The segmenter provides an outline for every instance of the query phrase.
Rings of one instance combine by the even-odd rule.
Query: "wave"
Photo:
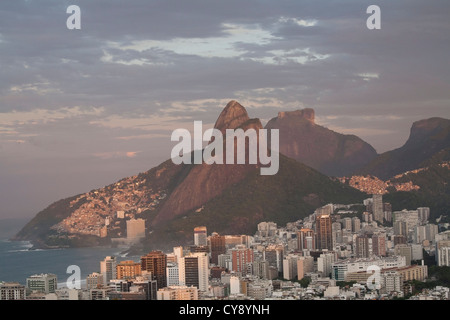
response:
[[[10,250],[6,251],[9,253],[22,252],[28,252],[33,250],[25,249],[18,249],[16,250]]]
[[[32,245],[31,247],[26,246],[26,249],[20,249],[8,250],[7,252],[11,253],[18,252],[32,252],[49,251],[54,251],[63,250],[63,248],[49,249],[42,249],[38,248],[36,249],[32,249]]]

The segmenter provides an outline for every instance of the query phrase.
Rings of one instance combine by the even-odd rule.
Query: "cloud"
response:
[[[116,158],[135,158],[140,151],[111,151],[109,152],[102,152],[94,153],[93,156],[100,159],[105,160]]]
[[[131,152],[126,152],[126,156],[129,158],[133,158],[136,157],[139,152],[138,151],[135,151]]]
[[[76,0],[82,11],[82,29],[73,33],[65,27],[66,9],[72,1],[34,0],[0,1],[0,141],[0,182],[26,173],[35,176],[34,181],[48,181],[46,198],[49,203],[62,187],[58,182],[61,176],[76,180],[77,192],[81,192],[97,178],[106,183],[136,170],[145,170],[170,157],[170,133],[175,128],[190,128],[194,120],[202,120],[205,126],[212,126],[221,110],[229,100],[236,99],[247,108],[250,116],[268,120],[279,112],[312,107],[321,123],[342,132],[360,134],[380,152],[400,146],[406,139],[412,122],[433,116],[447,117],[450,100],[450,44],[448,40],[450,1],[399,0],[380,4],[382,12],[382,30],[371,31],[366,28],[366,9],[372,2],[359,0],[327,1],[288,1],[232,0],[224,1],[182,0],[164,1]],[[44,179],[32,171],[39,161],[39,172],[47,174]],[[0,197],[0,204],[15,196],[10,193]],[[23,181],[16,189],[33,186]],[[35,211],[31,203],[26,211]]]
[[[200,57],[209,58],[215,57],[220,58],[228,58],[239,57],[245,52],[235,45],[238,44],[251,44],[260,45],[267,44],[275,38],[269,30],[265,30],[256,25],[241,25],[237,24],[223,23],[221,26],[223,33],[220,37],[198,38],[176,38],[168,40],[145,40],[133,41],[125,45],[119,43],[109,42],[110,48],[117,49],[124,51],[131,51],[142,52],[150,50],[170,52],[180,55],[192,55]],[[115,61],[110,53],[106,53],[102,61]],[[151,64],[148,60],[147,64]]]
[[[78,106],[76,107],[63,107],[56,110],[36,109],[32,111],[19,111],[5,112],[1,113],[0,124],[6,125],[16,123],[22,124],[27,123],[45,122],[54,121],[61,119],[66,119],[83,116],[98,116],[102,114],[105,109],[101,107],[100,108],[92,107],[82,107]]]

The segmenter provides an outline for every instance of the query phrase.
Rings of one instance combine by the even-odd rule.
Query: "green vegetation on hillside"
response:
[[[192,212],[176,218],[152,232],[146,244],[149,248],[162,244],[166,245],[168,248],[173,245],[192,241],[194,227],[202,225],[207,226],[209,233],[214,231],[224,234],[254,234],[258,223],[262,221],[273,221],[281,225],[303,218],[312,213],[316,208],[328,203],[358,203],[368,196],[357,190],[334,181],[314,170],[292,159],[280,156],[280,171],[274,176],[264,176],[260,175],[259,169],[251,172],[240,182],[228,188],[219,196],[209,201],[201,212]]]
[[[434,219],[442,215],[446,215],[450,214],[450,169],[446,167],[443,167],[438,164],[433,164],[425,170],[420,171],[416,173],[410,173],[400,178],[390,180],[393,182],[406,182],[410,181],[421,188],[417,191],[403,192],[396,192],[387,194],[383,196],[383,200],[392,204],[393,210],[411,209],[415,209],[419,207],[430,207],[431,213],[431,218]]]

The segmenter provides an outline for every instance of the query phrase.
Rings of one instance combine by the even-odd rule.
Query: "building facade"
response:
[[[141,267],[140,263],[132,261],[133,260],[129,260],[127,261],[123,261],[118,264],[116,268],[117,272],[117,279],[122,279],[126,280],[129,279],[133,279],[137,276],[139,276],[143,273],[141,271]]]
[[[104,260],[100,262],[100,271],[103,276],[103,286],[107,286],[110,280],[118,278],[117,277],[117,258],[113,256],[107,256]]]
[[[37,275],[33,275],[27,278],[26,281],[26,288],[31,291],[36,291],[41,292],[46,294],[50,293],[54,293],[57,288],[57,276],[53,274],[41,274]]]
[[[184,286],[171,286],[173,287],[168,287],[162,288],[157,291],[157,300],[198,300],[198,290],[196,287],[190,286],[192,287]]]
[[[325,249],[330,250],[332,250],[333,245],[332,240],[332,231],[331,226],[332,222],[330,214],[321,214],[323,215],[318,215],[316,218],[316,233],[317,241],[316,243],[317,249],[321,250]]]
[[[152,251],[146,255],[141,257],[141,269],[146,271],[151,272],[153,279],[157,281],[158,290],[159,289],[167,286],[167,278],[166,274],[167,262],[167,256],[161,251]]]
[[[24,300],[25,298],[25,286],[24,286],[19,283],[12,282],[8,282],[6,283],[0,283],[0,300]]]

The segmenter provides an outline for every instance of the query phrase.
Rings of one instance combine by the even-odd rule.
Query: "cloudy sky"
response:
[[[170,157],[170,134],[176,128],[192,128],[193,120],[201,120],[210,127],[228,101],[235,99],[246,107],[251,117],[260,117],[264,123],[279,112],[309,107],[315,109],[318,123],[338,132],[356,134],[374,146],[379,153],[399,147],[406,141],[412,122],[433,116],[450,117],[450,2],[446,0],[374,0],[368,1],[236,0],[129,0],[1,0],[0,5],[0,217],[30,217],[56,200],[107,185],[123,177],[145,171]],[[373,3],[381,7],[381,30],[368,30],[366,8]],[[81,30],[67,30],[68,5],[78,5],[81,9]]]

